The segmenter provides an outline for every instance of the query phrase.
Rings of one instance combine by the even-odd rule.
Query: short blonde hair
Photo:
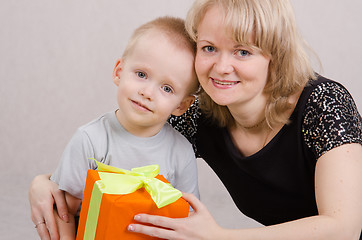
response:
[[[147,33],[154,30],[159,32],[169,38],[170,42],[181,48],[190,51],[195,57],[196,48],[196,44],[190,37],[185,28],[185,21],[180,18],[168,16],[164,16],[155,19],[142,25],[135,30],[130,38],[126,47],[123,53],[122,58],[126,61],[127,57],[133,50],[140,39]],[[195,79],[194,84],[190,84],[192,85],[189,90],[190,94],[195,94],[199,88],[199,84],[195,73]]]
[[[289,116],[286,115],[287,110],[292,108],[288,102],[288,98],[295,93],[301,90],[307,84],[308,80],[316,78],[306,51],[307,46],[302,37],[298,34],[292,7],[289,0],[196,0],[189,12],[186,19],[186,28],[192,39],[197,42],[197,29],[207,10],[214,6],[218,6],[223,14],[224,21],[226,25],[231,32],[233,40],[238,43],[256,48],[271,59],[268,70],[268,79],[264,92],[269,98],[266,106],[265,113],[267,123],[271,126],[281,123],[288,123]],[[235,122],[227,107],[218,105],[204,92],[201,95],[201,108],[216,120],[220,126],[231,126]],[[249,39],[254,39],[253,43],[249,43]]]

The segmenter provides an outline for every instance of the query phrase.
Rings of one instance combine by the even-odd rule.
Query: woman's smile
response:
[[[213,83],[215,87],[224,89],[227,88],[233,87],[235,85],[241,82],[239,81],[235,81],[225,80],[213,78],[210,77],[210,79]]]

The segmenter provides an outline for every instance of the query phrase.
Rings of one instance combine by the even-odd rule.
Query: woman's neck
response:
[[[239,104],[239,106],[228,106],[230,112],[234,119],[235,123],[235,127],[248,131],[256,131],[267,126],[267,124],[265,112],[266,102],[266,98],[263,99],[258,101],[259,102],[254,102],[246,104]]]

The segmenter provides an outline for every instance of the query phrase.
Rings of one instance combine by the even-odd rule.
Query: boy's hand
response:
[[[37,231],[39,235],[42,240],[59,240],[59,235],[53,212],[53,207],[55,203],[59,216],[63,221],[68,222],[69,218],[68,211],[63,191],[59,190],[57,184],[49,180],[50,174],[47,175],[39,175],[34,178],[30,185],[29,192],[29,200],[31,207],[31,217],[33,222],[36,226]]]

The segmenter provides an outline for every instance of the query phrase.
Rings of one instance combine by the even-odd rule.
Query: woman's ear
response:
[[[118,87],[120,79],[120,74],[122,70],[124,61],[121,57],[120,59],[118,59],[114,68],[112,76],[113,81]]]
[[[195,100],[195,96],[189,96],[185,97],[177,108],[178,109],[175,109],[172,113],[172,115],[177,116],[179,116],[186,112],[187,110],[192,104]]]

